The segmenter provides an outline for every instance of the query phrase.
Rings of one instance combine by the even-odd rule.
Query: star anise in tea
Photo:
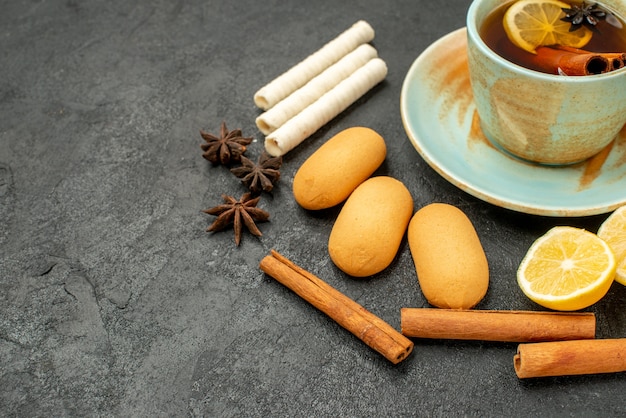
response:
[[[263,152],[256,163],[241,155],[241,166],[233,168],[230,170],[236,177],[240,178],[243,184],[253,193],[258,194],[263,191],[270,192],[273,188],[274,183],[280,178],[280,173],[279,169],[282,164],[282,157],[273,157],[263,150]]]
[[[226,128],[226,123],[222,122],[220,130],[220,137],[216,136],[201,130],[200,133],[206,143],[200,145],[203,151],[203,157],[214,164],[228,165],[232,162],[239,162],[246,149],[246,145],[249,145],[252,141],[253,137],[243,137],[241,129],[237,129],[230,131]]]
[[[253,197],[252,193],[245,193],[239,200],[227,195],[221,195],[225,203],[202,211],[207,214],[217,216],[217,219],[207,228],[207,232],[218,231],[225,230],[228,226],[233,225],[235,236],[235,244],[239,246],[244,225],[254,236],[262,236],[261,232],[256,225],[254,221],[263,222],[268,220],[270,215],[268,212],[256,207],[261,196]]]
[[[584,26],[595,32],[596,30],[596,26],[600,20],[604,20],[607,16],[607,12],[601,7],[597,3],[593,4],[588,4],[583,1],[581,5],[572,4],[571,8],[561,8],[566,15],[560,20],[571,23],[569,31],[572,32]]]

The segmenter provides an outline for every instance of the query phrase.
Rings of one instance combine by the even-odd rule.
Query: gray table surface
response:
[[[463,25],[469,1],[210,1],[0,1],[0,416],[562,416],[619,415],[625,411],[626,376],[621,374],[518,380],[511,365],[516,344],[417,340],[411,357],[395,366],[260,270],[258,262],[274,248],[334,286],[398,329],[400,307],[428,307],[419,289],[406,239],[392,265],[378,276],[363,280],[349,279],[330,262],[325,245],[339,208],[313,213],[297,207],[290,186],[298,166],[330,136],[350,126],[366,125],[385,136],[390,152],[377,174],[391,175],[407,184],[417,208],[435,201],[454,204],[466,212],[477,229],[490,263],[491,285],[479,309],[542,309],[524,297],[515,282],[516,268],[530,244],[553,225],[566,224],[595,230],[606,216],[560,219],[517,213],[480,201],[450,184],[429,167],[411,145],[402,125],[399,109],[400,88],[411,63],[433,41]],[[232,230],[213,234],[204,232],[213,219],[200,211],[220,203],[222,193],[241,195],[244,187],[223,167],[214,167],[201,157],[199,129],[217,132],[221,121],[258,139],[248,149],[250,157],[260,154],[263,137],[253,122],[260,112],[251,98],[259,87],[315,50],[361,18],[376,29],[374,45],[390,69],[385,81],[285,157],[280,182],[258,205],[271,213],[271,221],[260,225],[262,238],[244,234],[240,247],[234,246]],[[614,284],[606,298],[588,310],[597,314],[599,338],[626,336],[625,288]]]

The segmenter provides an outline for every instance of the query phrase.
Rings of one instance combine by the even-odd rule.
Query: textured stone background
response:
[[[399,308],[428,305],[419,290],[406,241],[390,269],[368,280],[348,279],[330,263],[325,243],[338,209],[310,214],[293,202],[290,185],[296,169],[326,138],[347,127],[364,124],[378,130],[388,141],[389,155],[378,173],[402,179],[414,195],[416,208],[438,200],[454,204],[466,211],[478,229],[493,270],[490,290],[479,309],[539,309],[523,296],[515,283],[515,269],[531,242],[551,226],[566,223],[595,230],[604,216],[564,220],[518,214],[486,204],[458,190],[430,169],[408,142],[399,117],[399,90],[408,68],[425,46],[463,24],[468,1],[300,1],[112,1],[0,0],[0,416],[446,416],[617,415],[624,412],[625,374],[518,381],[512,367],[515,344],[417,340],[412,356],[396,367],[259,270],[258,263],[272,247],[318,275],[399,329]],[[221,193],[240,195],[244,188],[225,168],[213,167],[201,158],[199,129],[217,132],[221,121],[261,140],[253,121],[259,113],[251,98],[259,87],[312,52],[360,18],[369,21],[376,30],[375,46],[389,67],[388,79],[286,157],[280,181],[271,196],[265,195],[259,206],[271,211],[271,222],[262,224],[263,238],[244,235],[240,248],[234,247],[232,231],[210,234],[204,231],[213,219],[200,211],[220,203]],[[591,309],[597,314],[599,337],[626,337],[625,288],[615,285],[606,298]],[[255,159],[263,147],[258,139],[247,151]]]

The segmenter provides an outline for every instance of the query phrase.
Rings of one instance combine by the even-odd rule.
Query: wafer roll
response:
[[[375,48],[368,44],[362,44],[337,62],[329,67],[302,87],[297,90],[282,100],[272,108],[260,115],[256,120],[257,126],[261,132],[267,135],[276,130],[294,116],[318,99],[359,68],[365,64],[371,59],[377,57],[377,52]]]
[[[367,22],[360,20],[351,27],[296,65],[270,82],[255,93],[254,98],[255,104],[263,110],[268,110],[283,99],[302,86],[361,44],[371,41],[374,37],[374,30]]]
[[[294,148],[308,137],[343,111],[386,77],[387,67],[384,61],[379,58],[374,58],[355,72],[287,122],[278,129],[266,137],[265,142],[266,151],[272,156],[282,156]]]

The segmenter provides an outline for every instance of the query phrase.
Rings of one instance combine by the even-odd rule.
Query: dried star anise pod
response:
[[[600,20],[604,20],[607,16],[607,12],[598,5],[598,3],[592,4],[587,4],[585,1],[580,5],[573,4],[571,8],[561,8],[566,15],[560,20],[571,23],[569,31],[572,32],[584,26],[595,32],[596,30],[596,25]]]
[[[279,169],[282,164],[282,157],[274,157],[263,151],[256,164],[245,156],[241,156],[241,166],[233,168],[230,170],[236,177],[240,178],[243,184],[253,193],[258,194],[264,191],[269,192],[273,189],[273,185],[280,177],[280,173]]]
[[[201,145],[203,152],[203,157],[214,164],[218,164],[227,165],[232,162],[236,162],[240,161],[241,155],[246,151],[246,146],[252,142],[253,137],[243,137],[241,129],[236,129],[229,132],[226,126],[226,122],[222,122],[219,137],[200,130],[201,137],[207,142]]]
[[[225,203],[202,211],[207,214],[217,216],[217,219],[207,228],[207,232],[222,230],[232,224],[234,227],[236,245],[239,246],[242,234],[243,224],[254,236],[262,236],[261,232],[256,225],[255,221],[262,222],[267,221],[270,215],[268,212],[256,207],[261,196],[253,197],[252,193],[245,193],[239,200],[227,195],[221,195]]]

